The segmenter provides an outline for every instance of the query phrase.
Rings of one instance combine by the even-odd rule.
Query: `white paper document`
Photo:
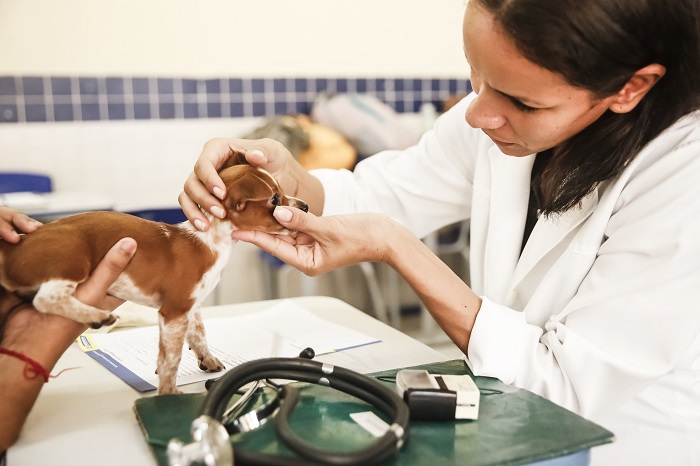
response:
[[[312,347],[317,355],[334,352],[379,342],[377,339],[323,319],[291,301],[284,301],[264,311],[241,316],[213,318],[204,320],[210,352],[225,365],[227,370],[247,361],[268,357],[295,357],[306,347]],[[135,389],[142,392],[156,389],[159,377],[155,374],[158,352],[159,326],[150,326],[110,333],[82,334],[78,340],[80,348]],[[177,384],[184,385],[222,376],[226,372],[208,373],[198,369],[196,356],[185,344],[178,373]]]

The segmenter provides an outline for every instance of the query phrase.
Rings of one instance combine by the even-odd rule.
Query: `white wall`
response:
[[[26,171],[43,173],[52,176],[55,191],[76,191],[93,192],[112,201],[115,210],[125,211],[178,206],[178,196],[205,142],[216,137],[239,137],[263,123],[264,118],[219,118],[215,119],[145,120],[12,124],[0,124],[0,171]],[[423,129],[420,114],[399,114],[403,122],[414,131],[416,141]]]
[[[178,207],[177,199],[186,178],[192,170],[195,161],[206,141],[215,137],[236,137],[260,124],[262,119],[191,119],[187,120],[173,120],[117,121],[12,124],[0,124],[0,170],[40,172],[51,176],[56,191],[80,191],[93,192],[111,200],[116,210],[134,210],[163,207]]]
[[[204,0],[0,0],[0,74],[99,74],[209,76],[354,76],[468,77],[461,41],[461,22],[464,0]]]

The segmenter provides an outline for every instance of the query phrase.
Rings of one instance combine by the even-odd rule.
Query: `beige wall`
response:
[[[359,76],[468,77],[461,41],[461,22],[464,0],[61,0],[0,0],[0,74],[90,74],[208,76]]]

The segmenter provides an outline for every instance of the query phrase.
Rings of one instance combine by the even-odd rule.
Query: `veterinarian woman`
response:
[[[233,237],[256,244],[311,276],[361,261],[386,261],[409,282],[441,327],[464,352],[473,371],[533,391],[610,429],[617,437],[615,443],[591,450],[595,465],[700,465],[700,111],[700,1],[690,0],[471,0],[465,9],[463,38],[474,92],[445,114],[414,148],[380,153],[359,164],[355,171],[303,171],[285,149],[270,141],[213,140],[206,144],[180,200],[191,221],[201,229],[208,226],[197,205],[221,216],[222,183],[215,174],[236,148],[247,151],[248,161],[273,171],[287,191],[307,201],[313,214],[287,208],[276,208],[277,220],[301,233],[294,238],[239,231]],[[460,281],[418,238],[463,218],[471,220],[471,287]]]
[[[44,383],[50,380],[44,376],[51,372],[58,359],[87,326],[59,316],[39,313],[30,305],[18,300],[12,295],[6,296],[0,287],[0,464],[4,464],[3,458],[6,450],[14,442]],[[104,309],[115,309],[121,301],[106,295],[106,291],[126,266],[136,250],[136,242],[129,237],[119,241],[108,253],[87,281],[77,288],[76,297],[85,303]],[[19,212],[0,206],[0,241],[19,242],[18,232],[30,232],[40,227],[40,223]]]

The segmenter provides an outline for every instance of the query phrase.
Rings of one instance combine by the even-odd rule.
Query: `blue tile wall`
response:
[[[443,79],[380,78],[239,78],[202,79],[159,77],[21,76],[0,76],[0,123],[54,122],[115,120],[172,119],[247,117],[267,117],[278,114],[309,113],[314,100],[319,93],[363,93],[372,94],[399,112],[417,112],[424,102],[433,102],[439,110],[443,100],[451,94],[463,94],[471,91],[469,80]]]

